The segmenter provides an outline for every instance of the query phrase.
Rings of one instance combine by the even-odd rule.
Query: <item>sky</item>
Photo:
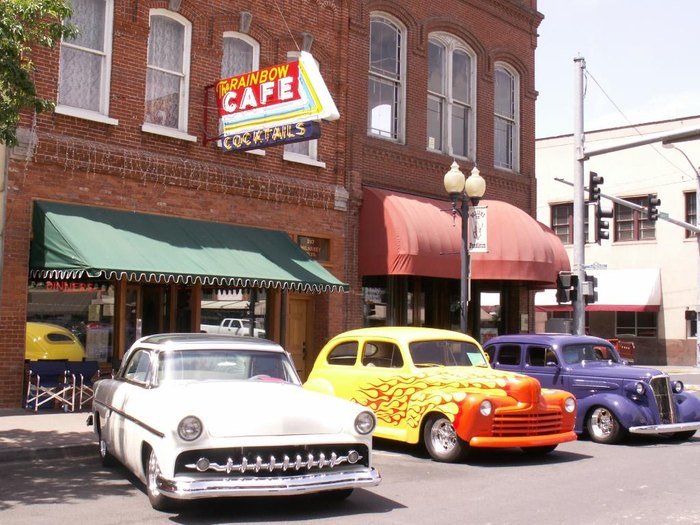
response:
[[[536,108],[536,138],[542,138],[573,133],[576,107],[576,67],[573,59],[580,56],[585,59],[584,131],[700,115],[700,0],[538,0],[538,11],[545,16],[538,30],[539,37],[536,53],[536,88],[539,93]]]

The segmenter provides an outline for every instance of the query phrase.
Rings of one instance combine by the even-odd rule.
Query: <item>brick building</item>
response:
[[[0,407],[20,406],[26,321],[43,321],[68,327],[83,340],[88,358],[115,365],[136,336],[163,331],[196,331],[227,316],[245,318],[290,350],[303,377],[326,338],[347,328],[376,323],[454,327],[459,294],[459,217],[453,218],[441,179],[454,159],[468,173],[476,164],[487,182],[489,252],[473,254],[470,330],[479,335],[531,328],[534,290],[553,285],[557,271],[569,263],[557,238],[531,218],[535,211],[534,56],[539,15],[535,0],[452,2],[295,0],[285,2],[161,0],[83,0],[75,3],[73,21],[82,29],[79,38],[34,55],[38,93],[58,103],[53,113],[24,116],[18,147],[2,152],[5,167],[0,324]],[[340,112],[340,120],[322,123],[320,139],[242,152],[224,152],[220,147],[212,86],[220,79],[297,59],[301,51],[311,52]],[[403,247],[407,230],[420,229],[415,250],[396,249],[391,236]]]

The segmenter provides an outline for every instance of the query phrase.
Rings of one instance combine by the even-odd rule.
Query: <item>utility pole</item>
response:
[[[585,160],[584,143],[585,139],[584,130],[584,73],[586,66],[584,58],[578,57],[574,59],[576,67],[576,109],[574,121],[574,185],[573,208],[573,265],[572,272],[578,277],[578,283],[583,283],[585,279],[585,246],[584,225],[585,221],[584,212],[584,164]],[[573,307],[574,335],[585,335],[585,306],[583,292],[583,286],[576,286],[575,296],[572,300]]]

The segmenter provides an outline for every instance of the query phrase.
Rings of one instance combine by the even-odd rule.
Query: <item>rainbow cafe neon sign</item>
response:
[[[311,54],[302,51],[299,60],[276,65],[218,81],[215,86],[221,127],[220,144],[225,151],[240,151],[318,138],[320,134],[319,120],[333,121],[339,119],[339,113]]]

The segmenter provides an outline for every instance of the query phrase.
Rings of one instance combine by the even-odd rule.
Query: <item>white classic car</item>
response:
[[[376,425],[375,414],[360,405],[303,389],[288,353],[280,345],[263,339],[212,334],[162,334],[140,338],[127,352],[115,377],[97,381],[92,412],[87,423],[93,425],[99,441],[100,458],[106,467],[118,459],[144,483],[152,507],[167,511],[178,500],[219,497],[278,495],[324,492],[335,498],[347,498],[355,487],[376,486],[382,478],[372,464],[372,432]]]

